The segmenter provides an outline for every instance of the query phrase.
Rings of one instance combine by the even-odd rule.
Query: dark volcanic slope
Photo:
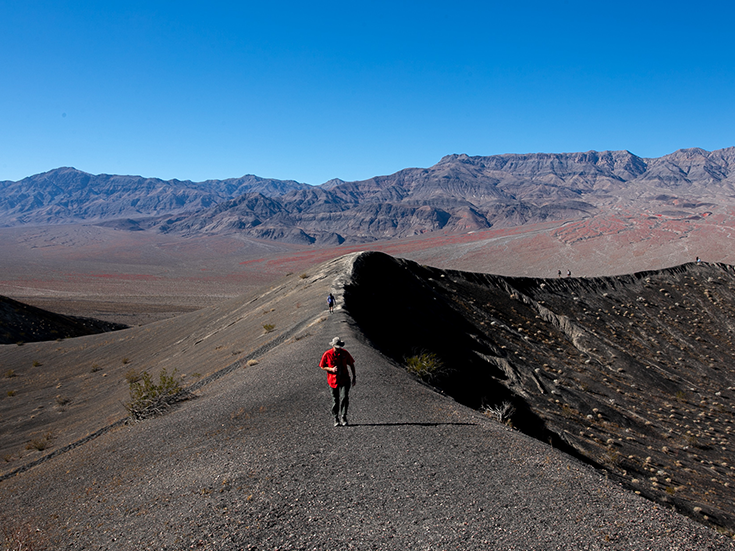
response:
[[[470,407],[492,409],[508,401],[517,410],[510,423],[527,433],[584,458],[611,473],[636,492],[673,505],[693,517],[735,531],[735,446],[732,433],[735,428],[735,373],[732,368],[735,306],[735,271],[728,265],[689,264],[661,271],[615,277],[542,279],[502,277],[434,269],[371,252],[356,261],[354,286],[346,289],[346,307],[375,346],[399,362],[422,351],[436,354],[446,364],[446,374],[435,376],[430,382]]]
[[[77,317],[58,314],[18,302],[6,297],[0,296],[0,344],[32,342],[70,338],[124,329],[125,325],[88,318]]]

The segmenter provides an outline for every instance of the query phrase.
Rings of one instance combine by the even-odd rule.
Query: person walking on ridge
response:
[[[349,403],[349,389],[356,384],[356,378],[354,360],[348,351],[343,348],[345,343],[339,337],[335,337],[330,343],[331,348],[323,354],[319,364],[320,368],[328,373],[328,381],[333,399],[331,411],[334,418],[334,426],[348,426],[347,414]],[[348,371],[348,365],[352,373],[351,380]]]
[[[328,296],[327,301],[330,313],[333,313],[333,309],[335,304],[335,299],[331,292]]]

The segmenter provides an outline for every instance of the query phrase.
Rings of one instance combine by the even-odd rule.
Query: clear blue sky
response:
[[[255,175],[318,184],[335,177],[353,181],[412,167],[429,167],[451,152],[474,155],[625,149],[650,158],[693,146],[712,150],[735,145],[735,2],[557,1],[408,2],[174,1],[139,0],[79,1],[0,0],[0,180],[15,180],[64,165],[90,172],[198,180]]]

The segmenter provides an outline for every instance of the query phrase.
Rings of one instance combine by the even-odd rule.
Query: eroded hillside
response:
[[[446,367],[428,382],[470,407],[491,409],[510,402],[516,411],[509,421],[517,428],[578,455],[603,468],[636,492],[672,506],[706,523],[735,531],[735,457],[733,447],[735,380],[732,369],[735,302],[735,272],[730,265],[693,263],[664,270],[616,277],[535,279],[505,277],[435,269],[376,253],[367,253],[356,259],[352,283],[345,289],[346,307],[372,343],[399,363],[422,352],[436,353]]]

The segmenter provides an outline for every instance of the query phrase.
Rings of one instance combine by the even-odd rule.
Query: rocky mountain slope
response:
[[[557,220],[579,219],[615,209],[632,209],[652,215],[679,218],[700,218],[728,208],[735,200],[734,147],[712,152],[696,149],[681,150],[661,158],[645,159],[625,151],[471,157],[464,155],[449,155],[430,168],[412,168],[358,182],[331,181],[319,186],[246,177],[240,179],[197,183],[114,176],[93,176],[69,169],[61,169],[15,182],[0,182],[0,224],[49,223],[90,220],[134,219],[119,223],[121,229],[154,228],[159,231],[186,235],[231,234],[303,244],[332,245],[343,243],[360,243],[439,231],[452,233]]]
[[[735,270],[724,264],[689,264],[659,271],[600,278],[517,278],[430,268],[380,253],[355,253],[289,276],[269,289],[179,317],[118,332],[56,342],[0,346],[0,364],[14,367],[16,377],[0,379],[0,450],[5,458],[0,494],[15,522],[43,516],[43,533],[56,533],[65,544],[101,546],[119,537],[118,548],[195,544],[198,538],[213,549],[222,543],[316,546],[312,518],[331,534],[325,504],[334,503],[336,518],[365,513],[365,523],[337,521],[342,535],[390,547],[374,524],[389,528],[400,541],[438,542],[427,532],[413,532],[414,521],[441,527],[441,544],[484,549],[499,525],[509,530],[506,544],[542,549],[560,537],[591,549],[614,541],[627,548],[723,548],[728,541],[700,532],[695,536],[681,523],[629,498],[641,495],[727,533],[735,531],[733,431],[735,379],[731,371]],[[331,434],[322,375],[313,365],[333,334],[343,335],[358,360],[359,382],[352,401],[355,438]],[[165,417],[121,428],[130,370],[157,372],[163,368],[177,373],[199,398],[182,403]],[[583,460],[628,488],[613,491],[601,476],[594,482],[559,451]],[[432,353],[444,367],[406,377],[411,357]],[[327,291],[338,297],[339,309],[332,317],[324,310]],[[529,451],[523,432],[544,443]],[[462,519],[473,527],[455,531],[452,519]],[[451,480],[471,481],[462,492]],[[539,522],[554,529],[539,533]]]
[[[190,181],[164,180],[137,176],[93,175],[71,168],[65,167],[25,178],[17,182],[6,181],[0,182],[0,225],[7,226],[26,224],[36,225],[149,217],[188,211],[196,211],[245,193],[259,193],[267,196],[280,194],[295,189],[308,188],[307,184],[260,178],[251,174],[238,179],[216,180],[194,183]]]

